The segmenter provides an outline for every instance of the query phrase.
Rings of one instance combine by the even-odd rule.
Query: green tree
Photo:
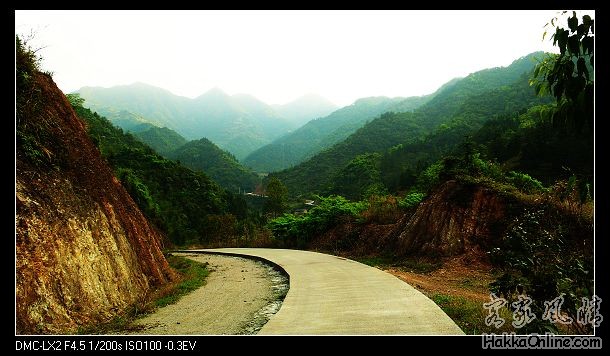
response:
[[[277,216],[282,214],[287,208],[287,199],[288,191],[286,187],[279,179],[275,177],[271,177],[268,184],[266,188],[267,198],[264,208],[265,213],[271,214],[274,218]]]
[[[82,107],[85,101],[78,93],[73,93],[69,94],[66,94],[66,97],[70,103],[72,107]]]
[[[553,18],[549,24],[556,29],[551,37],[553,44],[559,47],[560,53],[549,55],[536,66],[533,77],[529,84],[535,85],[537,94],[551,93],[557,99],[557,107],[552,113],[552,120],[555,125],[569,131],[577,130],[578,133],[583,130],[587,133],[592,132],[593,125],[594,53],[594,20],[588,15],[582,16],[582,22],[577,16],[574,10],[571,16],[567,18],[568,29],[558,26],[558,17]],[[560,15],[565,17],[567,10]],[[546,35],[546,30],[543,35],[543,40]]]

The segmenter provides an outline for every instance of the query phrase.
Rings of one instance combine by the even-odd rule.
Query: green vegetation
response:
[[[386,189],[381,182],[380,164],[381,154],[377,153],[366,153],[357,156],[348,163],[344,168],[340,170],[331,178],[332,186],[329,193],[336,194],[341,194],[349,199],[355,200],[366,199],[372,195],[377,195],[388,194]]]
[[[500,310],[500,317],[505,318],[505,323],[500,329],[493,326],[489,326],[484,323],[487,316],[487,310],[482,307],[483,302],[476,300],[471,300],[460,296],[456,296],[445,294],[436,293],[430,297],[467,335],[479,335],[485,333],[491,333],[500,334],[503,332],[511,332],[515,330],[511,326],[512,318],[512,313],[506,308]]]
[[[463,98],[462,104],[451,119],[438,126],[425,136],[408,140],[385,152],[381,162],[381,173],[384,183],[390,191],[407,189],[414,184],[418,174],[429,165],[459,149],[460,144],[464,142],[465,136],[474,136],[488,122],[496,117],[510,116],[533,105],[552,102],[550,97],[536,97],[528,84],[527,75],[519,76],[512,84],[493,89],[487,92]],[[515,155],[519,153],[513,146],[511,152]],[[481,146],[475,148],[480,150]]]
[[[339,186],[333,184],[331,180],[333,176],[340,176],[339,171],[358,155],[368,153],[381,152],[403,141],[404,137],[415,136],[422,133],[423,127],[418,124],[424,119],[416,113],[385,113],[360,129],[346,139],[331,148],[320,153],[308,160],[293,168],[269,175],[277,177],[285,183],[290,194],[295,197],[304,196],[311,194],[329,194],[332,189],[338,190]],[[370,165],[369,161],[375,157],[369,157],[353,164],[357,166],[365,162]]]
[[[363,174],[361,179],[367,180],[364,184],[373,187],[376,192],[395,192],[408,189],[414,184],[417,177],[426,167],[450,153],[464,140],[464,136],[473,134],[495,115],[510,114],[533,105],[551,102],[551,97],[538,98],[528,84],[528,75],[534,68],[534,59],[543,54],[534,53],[514,61],[509,67],[488,69],[474,73],[465,78],[453,81],[439,90],[430,100],[410,113],[386,113],[367,124],[345,140],[322,152],[295,167],[273,174],[284,182],[292,196],[297,197],[309,194],[338,194],[357,199],[366,194],[366,188],[356,191],[352,182],[345,179],[345,175]],[[355,157],[366,153],[380,153],[382,157],[369,156],[365,159]]]
[[[424,193],[416,192],[407,195],[404,199],[399,202],[399,206],[402,208],[406,209],[410,209],[418,206],[425,196]]]
[[[157,307],[162,307],[176,302],[183,296],[195,290],[204,285],[206,277],[210,274],[207,268],[207,263],[203,264],[184,257],[169,254],[166,258],[171,267],[178,271],[182,277],[178,283],[167,293],[154,300],[154,305]]]
[[[252,153],[244,160],[244,164],[260,172],[273,172],[291,167],[300,163],[320,152],[344,140],[367,123],[386,111],[404,112],[411,111],[427,102],[433,95],[420,97],[400,98],[372,97],[359,99],[351,105],[340,109],[327,116],[309,122],[295,131],[276,140]]]
[[[166,258],[171,267],[180,274],[180,278],[176,281],[142,298],[124,311],[122,314],[116,316],[106,323],[102,323],[79,328],[77,334],[91,335],[100,334],[119,333],[127,331],[136,331],[142,328],[132,324],[137,319],[154,312],[157,308],[176,303],[181,297],[195,290],[205,284],[205,280],[209,273],[207,267],[207,263],[200,263],[187,258],[169,254]]]
[[[223,190],[205,174],[192,171],[175,162],[164,158],[131,135],[114,126],[106,119],[81,106],[74,106],[76,113],[87,122],[88,132],[104,157],[114,170],[117,177],[149,220],[167,234],[172,243],[178,245],[197,243],[209,243],[219,236],[218,227],[214,217],[222,216],[235,223],[227,228],[227,234],[223,239],[236,237],[228,235],[233,232],[238,235],[244,234],[249,216],[246,204],[242,197]]]
[[[502,116],[489,121],[471,137],[477,145],[482,155],[498,162],[503,162],[506,168],[523,172],[539,180],[544,184],[551,185],[558,179],[568,179],[573,175],[577,175],[582,182],[593,184],[593,135],[575,131],[565,132],[554,125],[547,117],[555,108],[551,105],[541,105],[532,107],[516,115]]]
[[[119,110],[114,108],[97,106],[90,103],[83,103],[82,105],[90,108],[101,116],[105,117],[116,126],[121,128],[127,132],[134,133],[142,132],[154,127],[161,127],[164,125],[160,122],[149,118],[145,118],[140,115],[134,113],[127,110]],[[80,95],[78,92],[67,95]]]
[[[531,83],[536,85],[537,93],[552,93],[558,102],[556,108],[552,113],[552,119],[555,125],[565,130],[580,132],[591,133],[593,129],[594,111],[594,70],[594,20],[588,15],[584,15],[580,24],[575,11],[567,20],[568,30],[554,24],[559,18],[551,19],[551,25],[555,27],[555,33],[551,36],[554,45],[559,46],[560,54],[556,55],[549,55],[538,64]],[[566,15],[568,11],[564,11],[561,15]]]
[[[173,150],[166,153],[166,157],[176,160],[185,166],[196,171],[200,171],[205,173],[224,188],[234,193],[238,193],[241,191],[253,191],[260,181],[257,175],[240,164],[234,156],[228,152],[221,149],[206,138],[188,142]]]
[[[434,260],[429,258],[422,258],[413,256],[396,258],[396,256],[380,255],[382,256],[360,257],[356,257],[355,260],[362,263],[373,267],[386,268],[392,267],[413,272],[426,274],[434,271],[441,267],[442,263],[438,260]]]
[[[58,142],[54,142],[48,132],[52,122],[46,118],[40,121],[45,125],[34,124],[28,119],[41,115],[41,103],[44,98],[41,97],[39,90],[35,90],[34,78],[39,69],[39,64],[40,58],[36,55],[36,51],[20,38],[16,35],[16,92],[20,94],[16,96],[16,144],[18,148],[17,154],[23,154],[25,159],[35,166],[53,166],[58,163],[47,153],[48,151],[44,145],[51,144],[58,147]]]
[[[166,127],[161,128],[159,127],[153,126],[145,130],[132,133],[134,136],[152,148],[162,156],[167,157],[169,153],[186,144],[187,140],[176,132]]]
[[[348,219],[357,217],[359,213],[365,209],[366,205],[361,202],[353,203],[340,196],[332,196],[328,197],[317,197],[319,201],[317,206],[303,216],[296,216],[292,214],[285,214],[269,222],[269,227],[273,233],[274,238],[280,246],[288,248],[304,248],[312,238],[338,223],[343,219]]]
[[[264,208],[264,212],[274,217],[278,215],[283,213],[287,208],[287,196],[288,192],[285,186],[278,178],[272,177],[267,184],[266,191],[268,199],[265,202]]]

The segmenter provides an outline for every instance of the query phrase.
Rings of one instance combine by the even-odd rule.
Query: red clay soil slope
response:
[[[154,289],[174,279],[175,275],[161,252],[161,236],[149,223],[117,179],[88,136],[84,122],[76,116],[69,103],[50,76],[37,71],[19,72],[18,57],[17,84],[16,212],[16,332],[22,334],[73,333],[79,326],[109,320]]]

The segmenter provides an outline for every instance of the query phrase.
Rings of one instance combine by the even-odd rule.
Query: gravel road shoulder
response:
[[[285,276],[266,264],[245,258],[207,254],[175,253],[202,263],[207,262],[210,273],[204,286],[182,298],[176,303],[159,309],[154,313],[137,320],[135,324],[145,327],[137,334],[172,335],[218,335],[255,334],[281,306],[281,302],[288,289],[288,282]]]

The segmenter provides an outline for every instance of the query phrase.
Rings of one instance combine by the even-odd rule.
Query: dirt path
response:
[[[199,335],[240,334],[255,334],[279,308],[281,304],[277,296],[286,286],[286,279],[270,267],[260,262],[242,258],[215,255],[189,254],[178,254],[202,263],[207,262],[211,271],[204,286],[180,299],[177,303],[161,308],[154,313],[136,321],[135,324],[145,326],[138,334],[195,334]]]
[[[489,301],[489,292],[488,285],[494,280],[491,265],[481,262],[481,257],[462,256],[457,258],[449,259],[443,263],[442,267],[430,273],[419,273],[399,268],[386,268],[384,270],[396,276],[402,280],[410,284],[425,294],[430,297],[436,294],[443,294],[463,297],[470,300],[474,300],[481,303]]]

